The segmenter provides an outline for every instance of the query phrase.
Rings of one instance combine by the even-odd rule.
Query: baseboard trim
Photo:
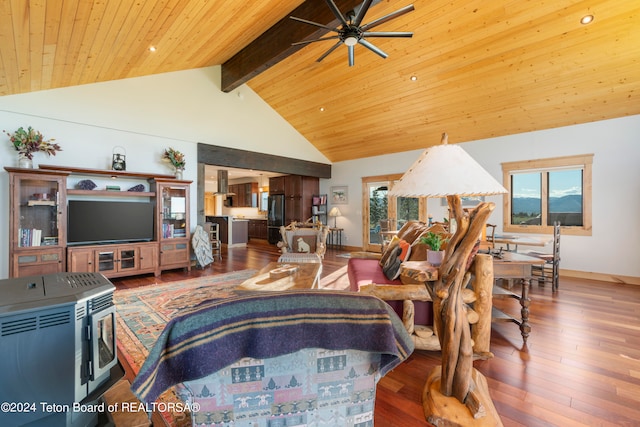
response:
[[[560,277],[567,277],[602,281],[614,283],[625,284],[640,285],[640,277],[627,276],[612,274],[580,271],[572,270],[560,269]]]

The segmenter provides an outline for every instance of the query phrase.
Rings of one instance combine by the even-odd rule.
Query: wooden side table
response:
[[[513,252],[503,252],[503,258],[494,258],[493,263],[493,269],[494,279],[520,279],[522,286],[521,295],[499,286],[494,285],[493,290],[493,296],[502,296],[517,299],[521,307],[521,319],[517,319],[501,311],[494,308],[492,317],[494,321],[502,321],[513,322],[519,326],[524,343],[526,344],[531,328],[529,321],[529,307],[530,303],[529,292],[531,279],[533,278],[532,269],[534,265],[543,265],[545,260]]]

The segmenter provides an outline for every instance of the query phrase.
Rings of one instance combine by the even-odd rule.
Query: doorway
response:
[[[383,241],[404,225],[407,221],[414,220],[427,221],[426,198],[413,198],[389,196],[389,191],[400,178],[401,174],[366,177],[362,177],[363,207],[363,251],[381,252]]]

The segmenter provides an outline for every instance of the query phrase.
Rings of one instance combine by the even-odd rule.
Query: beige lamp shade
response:
[[[337,217],[342,215],[339,209],[339,208],[334,206],[329,212],[327,216],[334,217],[334,228],[337,228]]]
[[[387,194],[394,196],[415,197],[444,197],[449,195],[470,196],[501,194],[509,192],[502,185],[458,145],[447,145],[447,135],[443,133],[443,144],[428,148],[422,154]]]

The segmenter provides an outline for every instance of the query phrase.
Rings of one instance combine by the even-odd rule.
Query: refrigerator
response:
[[[285,205],[285,196],[282,194],[268,196],[268,213],[267,217],[268,237],[268,242],[271,244],[276,244],[281,240],[280,233],[280,227],[284,225]]]

